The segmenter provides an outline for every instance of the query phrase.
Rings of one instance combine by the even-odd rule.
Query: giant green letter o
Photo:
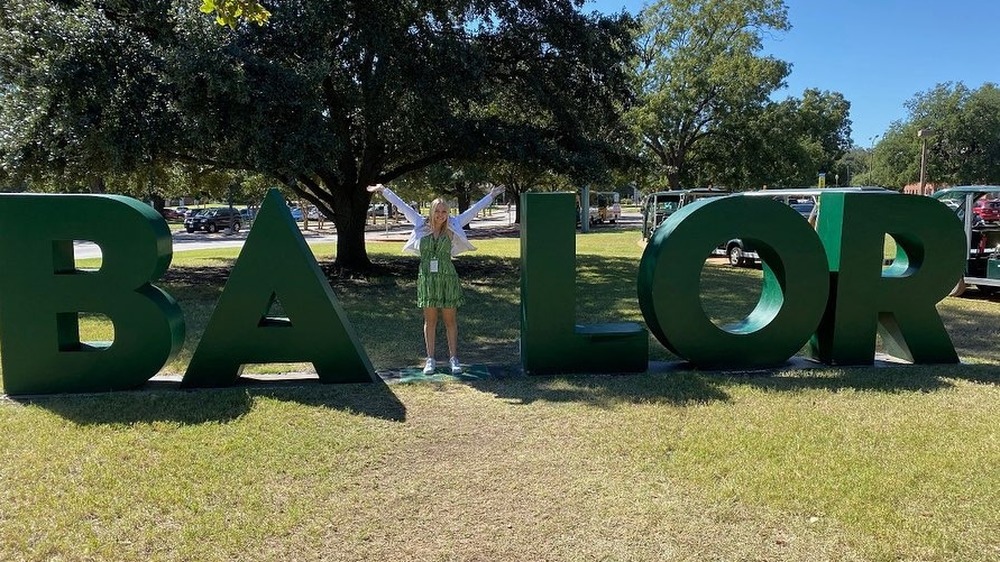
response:
[[[672,352],[698,366],[713,368],[740,368],[769,366],[784,363],[808,341],[823,316],[829,292],[829,278],[825,252],[815,232],[799,214],[788,206],[767,197],[735,196],[705,200],[686,206],[669,218],[650,239],[641,259],[638,280],[638,295],[641,312],[654,336]],[[763,283],[760,301],[744,320],[720,328],[713,323],[702,308],[700,296],[701,272],[705,260],[717,245],[738,237],[756,249],[763,263]]]

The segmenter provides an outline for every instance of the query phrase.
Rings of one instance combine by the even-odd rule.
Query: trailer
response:
[[[671,215],[685,205],[700,199],[708,197],[717,197],[729,195],[729,191],[715,188],[695,188],[656,192],[645,196],[641,204],[643,219],[643,227],[642,236],[644,240],[650,238],[657,228]]]
[[[938,191],[930,195],[952,209],[963,223],[969,250],[964,276],[958,282],[949,296],[961,296],[969,286],[974,286],[982,294],[991,295],[1000,290],[1000,223],[995,215],[986,211],[992,208],[993,201],[1000,201],[1000,186],[959,186]]]

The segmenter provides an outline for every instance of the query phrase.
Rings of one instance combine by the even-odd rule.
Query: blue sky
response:
[[[806,87],[841,92],[851,104],[852,137],[858,146],[869,147],[873,135],[882,134],[893,121],[907,118],[904,103],[918,93],[926,91],[943,82],[963,82],[973,90],[986,82],[1000,83],[1000,0],[839,0],[785,0],[792,30],[766,39],[764,53],[792,63],[792,70],[786,81],[788,86],[775,97],[801,96]],[[612,13],[624,9],[636,14],[644,4],[643,0],[590,0],[583,9]]]

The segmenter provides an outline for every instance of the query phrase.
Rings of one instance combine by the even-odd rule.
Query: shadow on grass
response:
[[[304,382],[293,384],[274,382],[214,389],[178,390],[176,384],[151,384],[151,390],[132,391],[98,394],[37,396],[11,399],[19,403],[45,409],[79,425],[129,425],[162,422],[188,425],[232,422],[250,412],[257,400],[266,399],[285,401],[313,407],[326,408],[398,422],[406,421],[406,409],[384,382],[378,381],[371,384],[350,384],[336,385]]]
[[[968,365],[955,366],[953,370],[945,374],[939,375],[947,379],[951,379],[962,380],[978,384],[1000,385],[1000,372],[995,364],[966,364]]]
[[[536,402],[579,403],[602,408],[611,408],[620,404],[666,404],[679,406],[729,400],[729,394],[702,375],[694,373],[673,373],[668,374],[540,376],[483,380],[471,382],[470,385],[480,391],[517,404],[530,404]]]
[[[843,368],[818,365],[816,367],[791,371],[778,371],[741,376],[730,373],[710,373],[705,375],[721,387],[744,386],[753,386],[773,392],[794,392],[808,390],[824,390],[835,392],[847,390],[891,393],[930,392],[951,388],[955,385],[942,377],[942,367],[907,366],[891,367],[880,366]]]
[[[797,392],[815,390],[825,390],[833,393],[847,391],[889,393],[927,393],[954,388],[953,378],[983,384],[1000,384],[1000,376],[995,367],[974,365],[944,366],[854,367],[848,369],[818,365],[806,368],[787,368],[751,372],[674,370],[632,375],[579,375],[524,377],[506,377],[468,383],[474,388],[517,404],[530,404],[535,402],[578,403],[603,408],[611,408],[619,404],[665,404],[683,406],[730,400],[730,389],[741,387],[755,387],[771,392]]]
[[[944,304],[938,307],[959,356],[972,359],[978,362],[1000,363],[1000,304],[985,297],[975,295],[970,292],[970,298],[964,296],[959,299],[947,299]]]

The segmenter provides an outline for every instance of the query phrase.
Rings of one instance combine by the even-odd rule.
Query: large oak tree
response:
[[[892,124],[870,154],[872,173],[864,177],[872,183],[898,188],[918,181],[922,140],[917,137],[918,130],[924,129],[932,132],[927,140],[926,181],[939,185],[1000,184],[1000,89],[994,83],[985,83],[975,90],[959,82],[939,84],[930,90],[918,93],[906,103],[907,117]]]
[[[628,16],[583,15],[576,0],[357,0],[353,1],[287,0],[267,7],[271,14],[266,25],[218,26],[195,5],[164,0],[9,0],[0,7],[0,97],[0,160],[7,177],[30,178],[38,174],[101,175],[172,163],[254,173],[275,178],[331,216],[338,230],[337,265],[353,269],[371,266],[364,245],[364,222],[370,197],[366,185],[388,182],[437,162],[504,158],[519,151],[523,139],[539,139],[572,152],[594,151],[618,115],[628,91],[622,62],[632,48]]]

